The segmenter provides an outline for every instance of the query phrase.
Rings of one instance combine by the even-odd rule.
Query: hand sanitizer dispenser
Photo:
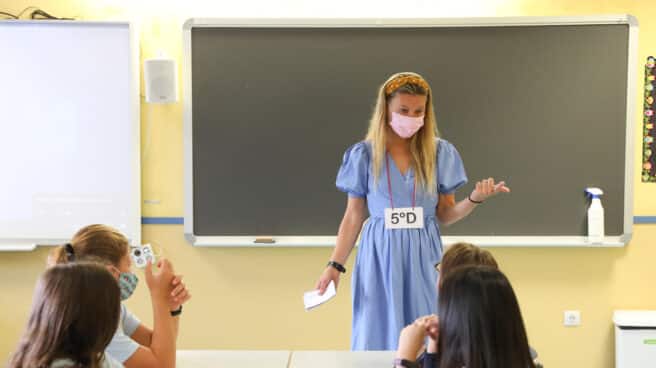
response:
[[[585,190],[586,193],[591,200],[587,215],[588,217],[588,242],[599,244],[603,243],[605,234],[604,223],[604,210],[600,198],[603,193],[602,189],[590,187]]]

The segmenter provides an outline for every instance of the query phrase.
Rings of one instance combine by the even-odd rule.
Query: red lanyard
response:
[[[388,189],[390,197],[390,204],[392,209],[394,209],[393,198],[392,190],[391,181],[389,173],[389,156],[387,152],[386,154],[386,170],[388,186]],[[414,184],[413,189],[412,204],[412,208],[415,208],[416,196],[416,180],[417,179],[413,180]]]

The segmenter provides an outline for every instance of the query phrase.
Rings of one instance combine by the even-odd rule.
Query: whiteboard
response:
[[[3,51],[0,64],[3,74],[0,92],[0,164],[3,174],[0,183],[0,250],[32,249],[36,245],[59,244],[68,239],[81,227],[93,223],[107,224],[121,230],[132,242],[140,242],[140,197],[138,59],[135,39],[129,23],[65,21],[0,21],[0,47]]]

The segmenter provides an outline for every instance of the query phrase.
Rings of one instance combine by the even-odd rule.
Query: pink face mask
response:
[[[395,112],[392,112],[392,117],[390,125],[396,134],[403,138],[409,138],[413,136],[424,124],[424,116],[418,117],[410,117],[399,114]]]

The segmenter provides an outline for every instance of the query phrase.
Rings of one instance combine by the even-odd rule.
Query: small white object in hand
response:
[[[304,293],[303,299],[306,311],[308,311],[326,302],[331,299],[336,295],[336,291],[335,286],[332,280],[327,287],[323,295],[319,295],[319,290],[315,290]]]
[[[145,268],[147,263],[155,264],[155,256],[153,252],[150,244],[146,244],[142,246],[133,247],[131,250],[131,254],[132,260],[136,266],[136,267],[141,268]]]

